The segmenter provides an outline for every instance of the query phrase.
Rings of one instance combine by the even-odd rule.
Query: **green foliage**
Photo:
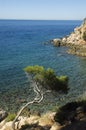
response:
[[[60,83],[61,84],[60,89],[62,89],[66,92],[68,89],[68,77],[66,76],[61,76],[58,78]]]
[[[36,75],[36,74],[41,73],[44,71],[44,67],[36,65],[34,66],[26,66],[28,67],[24,68],[24,71],[28,72],[28,73]]]
[[[33,79],[36,83],[44,87],[45,88],[50,90],[51,89],[52,90],[66,92],[68,89],[68,77],[66,76],[62,76],[58,77],[53,70],[54,69],[48,68],[49,69],[45,69],[43,68],[45,67],[36,65],[34,66],[29,66],[25,68],[24,67],[24,71],[28,73]]]
[[[6,119],[7,122],[12,121],[15,119],[16,115],[17,114],[11,113],[9,113]]]
[[[86,42],[86,30],[83,34],[83,38]]]

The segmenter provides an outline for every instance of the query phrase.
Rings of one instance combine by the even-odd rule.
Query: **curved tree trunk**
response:
[[[24,106],[21,108],[14,120],[12,124],[12,130],[15,130],[15,123],[18,119],[23,110],[29,105],[33,104],[34,103],[40,103],[43,99],[43,93],[41,93],[38,87],[37,88],[37,84],[35,88],[34,86],[34,91],[37,95],[34,99],[33,101],[29,102]]]

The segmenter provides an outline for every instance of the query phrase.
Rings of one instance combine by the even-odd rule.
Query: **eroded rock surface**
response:
[[[76,27],[72,33],[68,36],[63,37],[62,39],[58,39],[57,37],[57,39],[53,39],[52,41],[54,46],[68,46],[69,48],[68,53],[74,54],[82,56],[86,56],[86,17],[83,21],[83,22],[80,27]]]

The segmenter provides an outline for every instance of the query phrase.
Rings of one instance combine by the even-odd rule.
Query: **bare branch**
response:
[[[32,100],[34,101],[29,102],[21,108],[17,115],[12,124],[12,129],[15,130],[15,123],[18,119],[23,110],[29,105],[33,104],[34,103],[40,103],[43,99],[43,94],[38,87],[36,83],[35,82],[33,89],[36,94],[36,97]]]

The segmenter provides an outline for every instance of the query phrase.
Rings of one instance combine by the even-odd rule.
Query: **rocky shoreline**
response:
[[[69,48],[67,52],[70,54],[74,54],[80,56],[85,56],[86,58],[86,17],[83,21],[83,22],[80,27],[76,27],[74,30],[74,32],[73,32],[68,36],[66,36],[60,39],[57,38],[50,41],[52,42],[54,46],[58,47],[63,46],[67,46]]]
[[[41,115],[37,115],[23,116],[19,116],[18,120],[15,124],[15,130],[59,130],[57,129],[61,127],[61,125],[60,124],[55,122],[54,119],[55,112],[48,112],[46,113]],[[11,120],[7,122],[6,119],[4,120],[0,123],[0,130],[12,130],[12,122],[14,121]]]
[[[27,116],[23,115],[19,116],[18,120],[15,123],[15,130],[86,130],[86,102],[85,100],[81,100],[83,101],[73,102],[67,103],[66,105],[62,106],[55,111],[50,111],[46,113],[40,114],[35,114],[25,115]],[[11,113],[10,117],[8,114],[8,116],[6,115],[4,119],[0,123],[0,130],[13,130],[12,128],[12,124],[15,117],[13,118]],[[4,111],[0,112],[3,113],[4,113]],[[8,119],[10,120],[7,120]]]

